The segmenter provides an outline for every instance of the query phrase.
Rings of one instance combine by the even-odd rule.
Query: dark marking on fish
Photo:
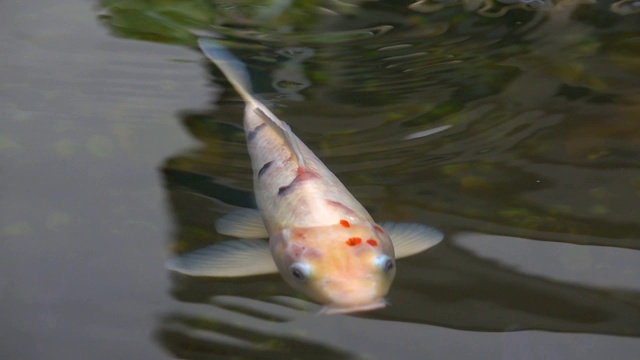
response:
[[[265,128],[266,124],[265,125],[264,123],[259,125],[252,130],[247,133],[247,141],[249,142],[253,140],[258,133],[260,131]]]
[[[291,186],[291,184],[290,184],[286,186],[280,186],[280,188],[278,190],[278,196],[281,196],[287,193],[287,192]]]
[[[296,177],[292,180],[290,184],[285,186],[280,187],[278,191],[278,195],[280,196],[284,195],[301,183],[308,180],[320,177],[316,173],[305,169],[301,167],[298,169]]]
[[[258,173],[258,177],[261,177],[271,165],[272,165],[273,161],[268,161],[270,162],[265,163],[261,168]]]
[[[282,196],[289,192],[298,182],[298,179],[299,175],[297,175],[288,185],[282,186],[279,188],[278,192],[278,196]]]

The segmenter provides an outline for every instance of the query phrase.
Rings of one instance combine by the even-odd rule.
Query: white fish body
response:
[[[421,252],[441,241],[443,235],[437,230],[418,224],[376,224],[368,213],[336,177],[291,130],[251,93],[249,79],[244,65],[219,44],[211,40],[200,39],[199,43],[202,50],[220,69],[245,101],[244,127],[254,175],[254,190],[259,210],[241,209],[218,220],[216,227],[220,233],[248,239],[223,242],[170,260],[167,264],[168,269],[194,276],[243,276],[279,272],[289,284],[319,302],[328,306],[327,313],[339,313],[368,310],[385,306],[384,300],[395,273],[395,259]],[[256,239],[269,237],[269,243]]]

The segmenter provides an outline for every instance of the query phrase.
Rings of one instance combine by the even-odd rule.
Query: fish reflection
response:
[[[355,354],[314,340],[301,338],[294,333],[288,333],[285,329],[289,327],[286,323],[297,317],[308,315],[291,307],[233,297],[217,297],[206,311],[215,314],[214,317],[197,316],[177,313],[165,316],[161,327],[156,333],[156,337],[175,357],[185,359],[217,359],[228,356],[237,359],[282,359],[295,357],[297,353],[305,353],[305,359],[353,359]],[[299,301],[303,307],[313,307],[313,305]]]
[[[536,331],[504,332],[463,331],[429,325],[353,317],[320,317],[313,315],[319,306],[295,298],[277,297],[261,300],[232,296],[217,296],[195,310],[193,305],[188,312],[175,312],[164,317],[156,335],[161,344],[175,356],[181,358],[215,359],[230,356],[236,359],[288,359],[302,355],[306,359],[389,359],[393,358],[410,359],[460,359],[475,358],[498,359],[559,359],[576,358],[579,353],[581,359],[626,358],[640,351],[640,344],[636,339],[622,337],[618,338],[589,334],[563,334]]]

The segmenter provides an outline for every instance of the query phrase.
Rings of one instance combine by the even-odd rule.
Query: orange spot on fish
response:
[[[362,239],[358,237],[351,237],[353,238],[349,238],[346,242],[347,245],[351,246],[355,246],[361,243],[362,241]]]
[[[376,225],[373,226],[376,231],[378,231],[378,232],[383,234],[384,232],[384,231],[380,226]]]
[[[340,225],[342,225],[342,226],[347,228],[350,227],[350,223],[346,220],[342,219],[340,221]]]
[[[365,241],[371,246],[376,247],[378,244],[376,240],[372,239],[369,239]]]

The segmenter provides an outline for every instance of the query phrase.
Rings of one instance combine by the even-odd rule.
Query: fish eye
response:
[[[310,273],[310,266],[306,264],[297,262],[291,265],[290,270],[291,275],[295,278],[300,281],[306,281]]]
[[[386,255],[378,255],[375,260],[376,265],[380,268],[383,272],[388,273],[394,269],[395,265],[394,260],[390,257]]]

